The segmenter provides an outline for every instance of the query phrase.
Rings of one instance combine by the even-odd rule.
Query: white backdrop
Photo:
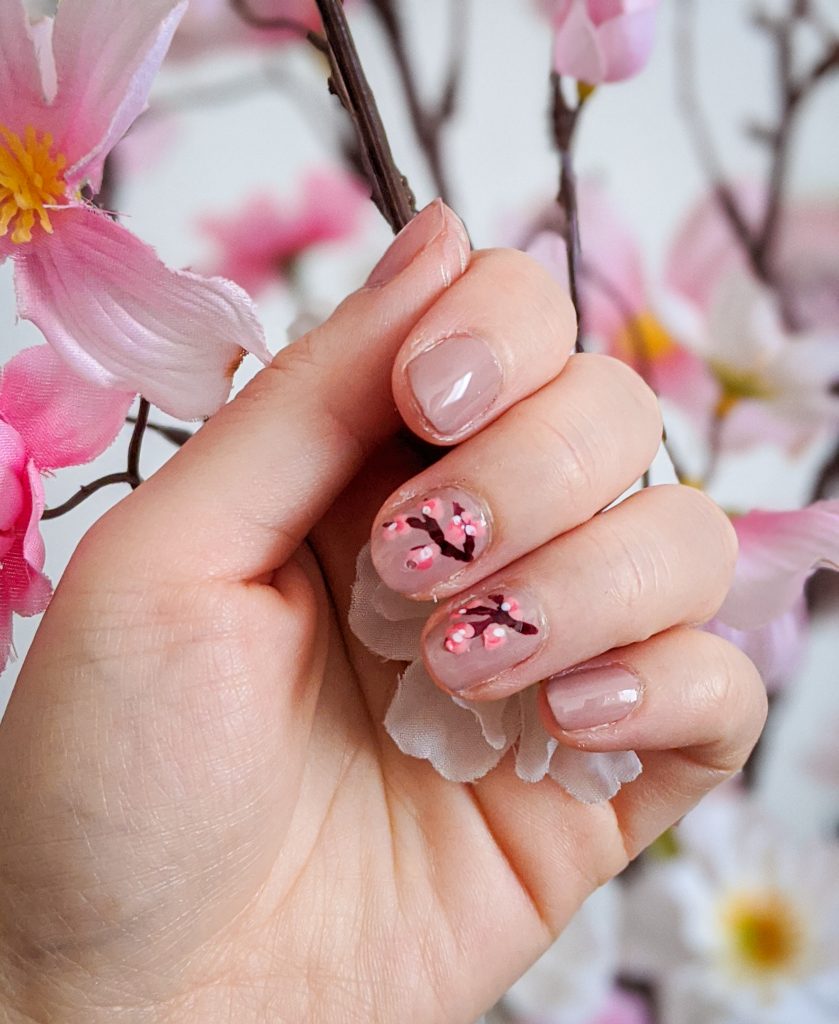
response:
[[[125,222],[172,264],[201,266],[210,254],[195,224],[202,214],[234,210],[255,186],[272,188],[280,199],[291,196],[302,171],[324,163],[334,150],[335,108],[323,92],[323,69],[308,52],[286,50],[272,58],[300,84],[304,103],[273,89],[234,98],[235,84],[267,58],[249,53],[164,71],[154,94],[168,101],[217,85],[228,96],[191,109],[146,135],[146,163],[121,185],[117,203]],[[512,217],[554,194],[557,170],[546,127],[549,33],[530,0],[472,0],[471,26],[463,45],[465,88],[459,114],[450,128],[446,155],[454,183],[454,204],[466,221],[477,247],[505,242]],[[704,186],[676,101],[675,0],[663,0],[656,54],[646,72],[631,82],[600,90],[583,119],[578,151],[579,171],[602,179],[642,242],[653,280],[675,227]],[[699,0],[700,73],[704,104],[713,121],[725,165],[738,176],[761,174],[763,151],[745,138],[744,124],[773,112],[767,51],[747,22],[752,0]],[[810,785],[801,793],[786,766],[812,742],[812,724],[839,713],[839,629],[822,628],[808,665],[786,704],[774,749],[783,753],[767,769],[765,785],[777,798],[795,800],[802,828],[835,807],[835,795]],[[409,177],[422,204],[434,196],[423,163],[413,143],[399,89],[375,22],[361,5],[353,16],[358,38],[400,164]],[[796,143],[792,177],[795,194],[839,193],[839,134],[835,129],[839,81],[817,92]],[[754,504],[790,506],[804,501],[808,466],[788,464],[775,453],[763,450],[733,463],[721,477],[716,497],[742,496],[742,474],[747,472]],[[324,313],[366,273],[388,240],[386,226],[371,212],[366,233],[351,253],[339,247],[304,269],[307,289]],[[433,90],[444,66],[448,0],[404,0],[411,44],[424,89]],[[44,524],[48,573],[56,582],[85,528],[119,496],[119,488],[103,492],[63,519]],[[10,270],[0,267],[0,356],[4,362],[16,351],[41,339],[29,324],[16,324]],[[95,474],[123,468],[125,436],[95,467],[68,471],[47,483],[47,503],[58,503]],[[260,304],[274,349],[283,344],[294,312],[279,292]],[[172,449],[155,435],[147,435],[143,469],[149,473]],[[18,658],[24,657],[37,621],[16,624]],[[20,665],[19,659],[0,678],[0,709],[4,706]],[[826,12],[838,15],[836,0],[825,0]],[[167,143],[156,155],[156,133]]]

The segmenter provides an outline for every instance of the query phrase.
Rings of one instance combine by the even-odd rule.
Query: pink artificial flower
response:
[[[636,369],[661,397],[666,397],[699,416],[712,405],[717,392],[701,359],[682,345],[662,321],[648,287],[641,251],[631,229],[610,201],[604,188],[591,181],[580,183],[578,196],[582,259],[579,288],[583,310],[586,349],[605,353],[620,359]],[[556,205],[552,204],[547,216],[541,217],[541,226],[526,244],[526,250],[564,287],[569,286],[565,242],[556,223]]]
[[[22,0],[2,0],[0,7],[0,260],[14,259],[19,314],[35,323],[60,355],[81,375],[99,386],[140,393],[163,410],[188,420],[212,414],[227,398],[233,373],[245,350],[269,360],[262,330],[248,297],[233,283],[166,268],[152,249],[83,199],[83,189],[99,190],[105,158],[145,106],[149,89],[187,4],[171,0],[61,0],[55,17],[30,26]]]
[[[797,664],[806,634],[807,620],[802,598],[803,588],[809,576],[820,566],[839,570],[839,503],[838,499],[818,502],[799,510],[775,512],[757,510],[732,519],[739,541],[740,548],[733,585],[723,606],[706,628],[732,641],[750,656],[761,672],[768,687],[774,689],[785,682]]]
[[[74,373],[49,346],[39,346],[22,351],[0,370],[0,672],[5,666],[12,644],[12,614],[27,616],[43,612],[51,593],[51,585],[43,572],[45,549],[38,529],[45,502],[40,474],[54,469],[85,463],[100,454],[117,436],[134,396],[130,394],[101,388]]]
[[[303,183],[301,198],[294,209],[281,205],[268,193],[255,195],[236,213],[224,218],[205,218],[201,225],[204,232],[216,242],[219,252],[215,272],[235,281],[253,295],[292,272],[297,258],[312,246],[347,239],[356,232],[369,205],[369,197],[357,179],[344,172],[328,170],[309,173]]]
[[[474,627],[469,623],[454,623],[447,628],[444,644],[445,648],[450,652],[456,654],[460,654],[468,652],[470,648],[472,639],[475,635]]]
[[[273,46],[279,43],[299,41],[302,34],[287,28],[262,28],[249,25],[234,11],[229,0],[190,0],[188,9],[174,37],[169,56],[170,60],[191,60],[219,50]],[[262,18],[287,18],[310,30],[319,30],[320,20],[314,0],[249,0],[248,6],[253,13]]]
[[[616,987],[610,995],[606,1005],[590,1024],[652,1024],[652,1016],[648,1006],[642,997],[636,994]]]
[[[549,8],[555,32],[554,45],[554,68],[556,72],[590,85],[625,80],[639,73],[647,63],[653,47],[658,0],[552,0]]]

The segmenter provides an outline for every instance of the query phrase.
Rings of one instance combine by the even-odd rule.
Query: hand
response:
[[[694,628],[722,603],[736,553],[727,518],[697,490],[655,486],[598,515],[644,471],[658,446],[661,424],[655,400],[641,380],[622,364],[599,356],[573,356],[573,318],[567,298],[527,256],[509,251],[470,252],[457,219],[437,202],[420,215],[389,251],[366,287],[348,298],[325,324],[287,349],[152,478],[104,517],[82,541],[34,641],[0,732],[0,968],[11,1021],[113,1022],[464,1022],[472,1021],[546,948],[583,900],[744,761],[761,728],[766,703],[757,673],[737,650]],[[372,527],[378,565],[394,585],[412,593],[506,595],[510,616],[535,628],[451,638],[448,626],[479,619],[438,612],[427,631],[427,664],[440,685],[486,700],[510,693],[619,647],[601,672],[566,677],[543,686],[542,713],[559,742],[584,750],[637,749],[645,771],[610,803],[582,806],[551,782],[523,784],[506,762],[476,785],[455,785],[398,751],[380,725],[398,672],[362,650],[345,626],[355,558]],[[459,493],[476,529],[471,559],[434,556],[426,567],[407,568],[402,521],[417,496],[442,502],[430,518],[450,519]],[[422,440],[457,445],[433,464],[403,422]],[[448,529],[451,548],[466,551],[464,517]]]

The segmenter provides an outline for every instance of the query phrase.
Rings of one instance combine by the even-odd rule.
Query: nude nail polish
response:
[[[374,525],[371,544],[373,562],[381,578],[391,589],[408,594],[430,594],[437,585],[459,574],[482,554],[489,542],[489,516],[482,501],[461,489],[451,487],[440,489],[388,512]]]
[[[424,654],[427,665],[439,682],[452,692],[464,692],[525,660],[539,650],[547,637],[544,617],[534,597],[524,588],[494,587],[490,593],[468,598],[455,603],[433,620],[424,640]]]
[[[417,404],[424,418],[435,433],[442,438],[454,437],[475,422],[491,407],[501,390],[502,378],[501,366],[488,345],[482,339],[469,335],[454,335],[437,343],[414,358],[407,366],[407,378]]]
[[[461,221],[441,200],[437,199],[424,208],[400,231],[367,279],[365,287],[370,288],[380,287],[388,283],[409,267],[422,251],[442,235],[441,245],[445,258],[440,265],[447,284],[451,283],[451,265],[459,266],[460,271],[464,270],[468,263],[470,248],[468,235]]]
[[[578,669],[555,676],[547,681],[545,694],[549,708],[560,729],[567,731],[585,730],[617,722],[627,716],[639,702],[641,695],[640,683],[637,677],[621,665],[607,664]]]

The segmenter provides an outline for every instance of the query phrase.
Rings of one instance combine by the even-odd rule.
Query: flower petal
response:
[[[386,588],[375,571],[370,554],[369,542],[359,553],[356,565],[356,578],[353,587],[348,622],[353,633],[369,650],[383,658],[396,661],[412,661],[420,656],[420,637],[430,610],[424,604],[410,601]]]
[[[415,661],[401,677],[384,720],[385,729],[402,752],[416,758],[427,759],[444,778],[454,782],[470,782],[482,777],[500,761],[506,750],[497,750],[485,740],[479,719],[470,710],[459,705],[437,687],[427,674],[421,661]]]
[[[733,585],[717,617],[725,624],[744,630],[759,628],[792,608],[800,596],[806,579],[819,566],[839,569],[839,500],[829,500],[816,503],[800,510],[780,512],[754,511],[732,520],[741,545]]]
[[[802,660],[808,631],[808,621],[805,602],[802,594],[791,608],[757,629],[741,630],[726,624],[717,617],[709,621],[703,628],[729,641],[746,654],[755,665],[770,692],[776,691],[789,682]]]
[[[98,192],[104,158],[145,107],[152,82],[166,53],[173,34],[188,5],[184,0],[61,0],[54,24],[53,49],[59,89],[55,107],[63,129],[58,148],[67,155],[70,166],[66,176],[70,185],[89,179],[94,190]]]
[[[1,0],[0,5],[0,124],[17,133],[28,125],[40,126],[45,107],[43,85],[28,18],[22,0]]]
[[[57,351],[80,375],[105,387],[137,392],[166,412],[185,420],[211,416],[225,401],[243,348],[266,361],[270,358],[251,300],[233,283],[166,268],[152,249],[106,216],[87,208],[62,210],[53,236],[19,256],[15,267],[19,315],[34,322]]]
[[[597,803],[611,799],[620,789],[623,784],[633,781],[642,771],[641,763],[635,752],[585,752],[558,745],[551,759],[549,775],[573,798],[583,803]]]
[[[74,373],[49,345],[40,345],[21,352],[0,370],[0,416],[15,428],[25,443],[28,454],[40,471],[87,463],[107,448],[120,430],[134,398],[133,394],[100,387]]]
[[[564,8],[555,22],[555,33],[553,63],[554,69],[557,73],[593,85],[604,81],[607,70],[605,59],[599,43],[599,33],[586,11],[586,5],[578,0],[572,0]]]

